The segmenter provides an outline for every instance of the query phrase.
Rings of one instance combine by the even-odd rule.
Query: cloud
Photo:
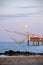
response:
[[[43,11],[39,11],[41,12],[31,13],[26,13],[22,14],[10,15],[0,15],[0,19],[3,18],[10,18],[21,17],[28,17],[32,15],[34,15],[43,14]]]
[[[22,7],[16,7],[19,8],[43,8],[43,6],[24,6]]]

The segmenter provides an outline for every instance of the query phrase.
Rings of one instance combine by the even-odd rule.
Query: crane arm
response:
[[[33,33],[26,32],[28,33],[22,33],[20,32],[14,31],[4,30],[7,32],[13,33],[25,36],[27,36],[31,34],[31,36],[34,36],[32,37],[37,36],[38,38],[38,35],[34,35]]]
[[[27,34],[15,31],[4,30],[7,32],[9,32],[21,35],[27,36]]]

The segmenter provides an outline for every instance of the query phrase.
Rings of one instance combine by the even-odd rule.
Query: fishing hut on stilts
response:
[[[33,35],[35,34],[29,33],[23,33],[15,31],[4,30],[7,32],[13,33],[16,34],[21,35],[26,37],[26,39],[22,41],[20,42],[17,42],[17,39],[16,41],[15,39],[11,37],[13,40],[14,40],[18,43],[22,43],[26,40],[27,40],[27,46],[30,46],[29,42],[31,42],[29,41],[33,42],[32,46],[38,46],[39,46],[41,41],[42,45],[43,45],[43,36]],[[36,45],[35,44],[36,41]],[[30,36],[30,34],[31,34],[31,35]]]

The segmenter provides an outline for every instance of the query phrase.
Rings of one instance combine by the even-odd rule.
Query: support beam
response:
[[[37,43],[36,41],[36,45],[37,47]]]
[[[42,44],[43,46],[43,42],[42,40]]]
[[[39,40],[38,42],[38,47],[39,45]]]
[[[34,40],[33,42],[33,47],[34,45]]]
[[[29,40],[27,40],[27,46],[29,46]]]

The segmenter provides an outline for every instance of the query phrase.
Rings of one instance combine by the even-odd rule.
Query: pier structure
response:
[[[27,41],[27,46],[29,46],[29,43],[30,41],[33,42],[33,46],[35,46],[35,42],[36,42],[36,46],[39,46],[41,41],[42,44],[40,45],[43,45],[43,36],[35,35],[31,33],[23,33],[15,31],[4,30],[7,32],[8,32],[16,34],[25,36]],[[31,35],[30,36],[30,34],[31,34]]]
[[[35,45],[35,41],[37,46],[39,46],[40,43],[38,42],[42,42],[42,46],[43,44],[43,37],[33,36],[27,36],[27,43],[29,47],[29,41],[33,42],[33,47]]]

